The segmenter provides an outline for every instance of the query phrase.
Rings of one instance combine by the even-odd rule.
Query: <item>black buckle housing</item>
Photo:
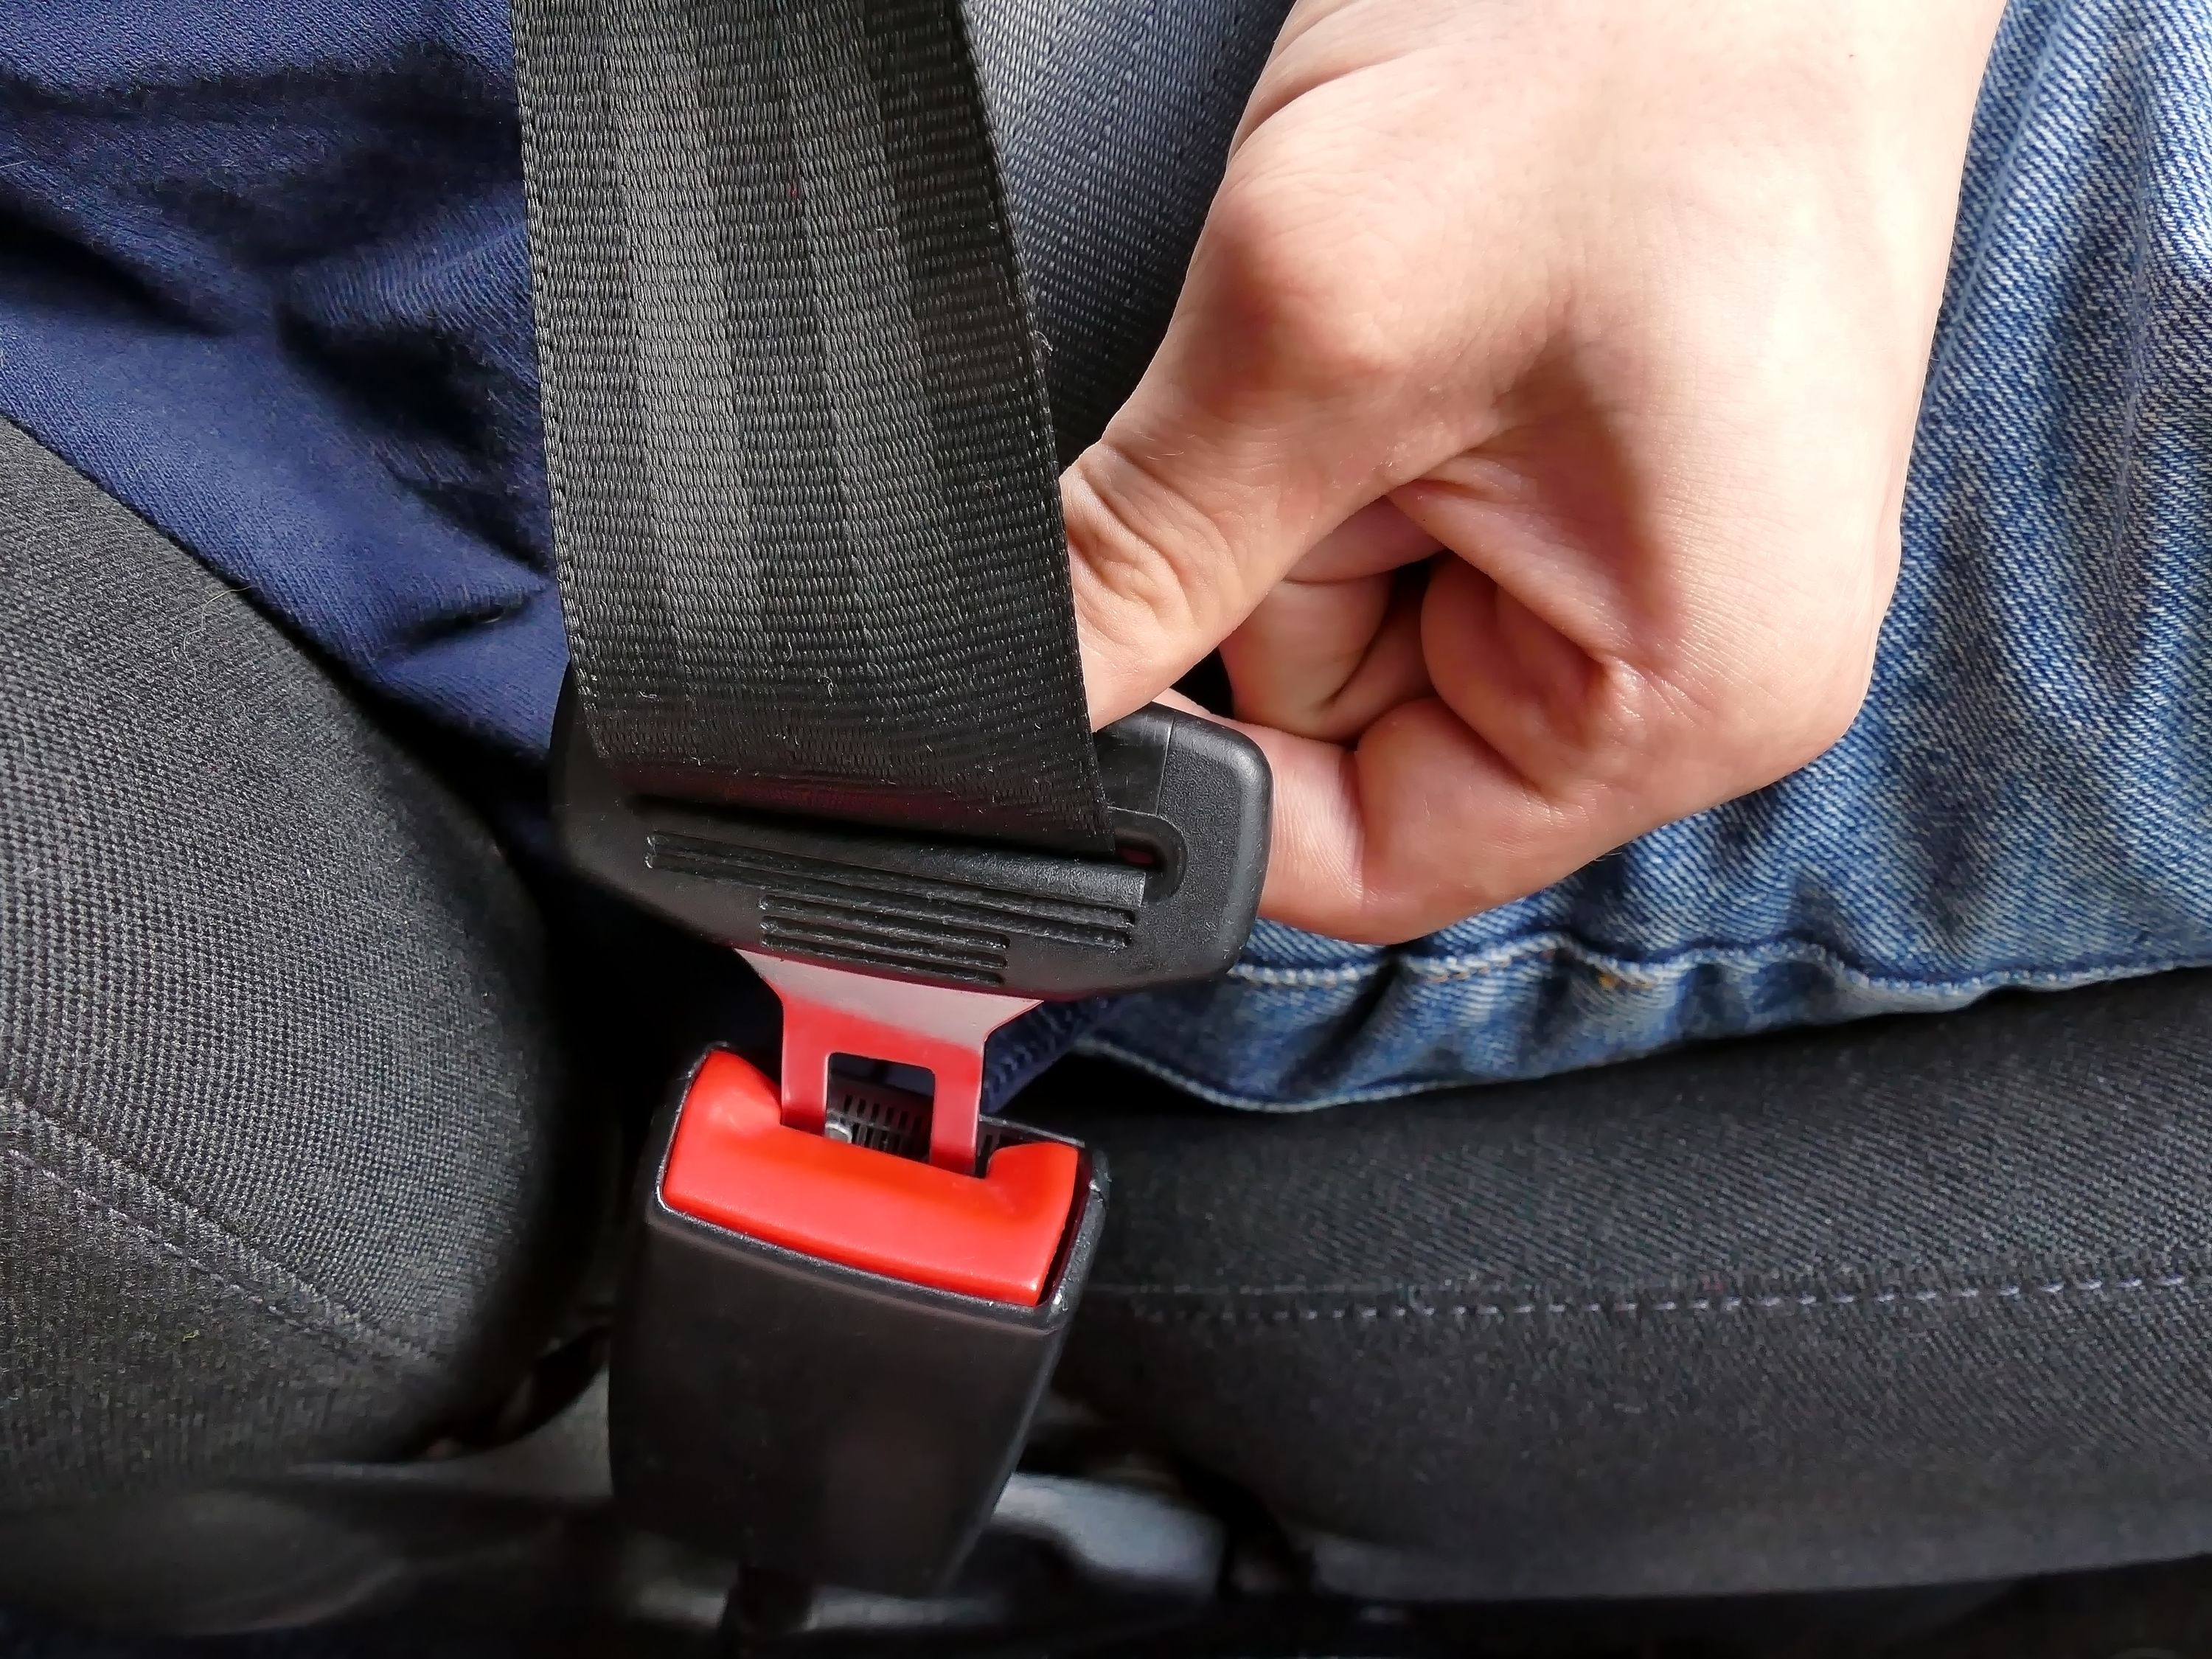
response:
[[[669,1207],[661,1189],[683,1098],[663,1113],[644,1165],[639,1226],[626,1270],[611,1368],[611,1427],[616,1492],[626,1512],[643,1525],[748,1565],[894,1595],[938,1594],[967,1556],[1010,1474],[1056,1358],[1103,1229],[1108,1177],[1101,1157],[1084,1152],[1073,1212],[1043,1298],[1028,1308],[906,1283],[767,1243]],[[986,1130],[986,1150],[1065,1138],[997,1121]]]

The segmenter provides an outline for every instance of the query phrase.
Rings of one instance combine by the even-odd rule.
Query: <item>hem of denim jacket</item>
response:
[[[1824,947],[1796,946],[1761,951],[1698,950],[1634,966],[1656,980],[1662,969],[1724,963],[1749,966],[1780,960],[1825,957],[1845,976],[1867,987],[1924,999],[1923,1008],[1891,1007],[1829,1018],[1778,1021],[1623,1051],[1581,1064],[1466,1075],[1456,1079],[1400,1078],[1291,1100],[1239,1092],[1204,1081],[1194,1071],[1108,1036],[1087,1036],[1073,1046],[1076,1054],[1122,1064],[1210,1103],[1240,1110],[1288,1114],[1383,1102],[1462,1088],[1530,1081],[1741,1038],[1850,1024],[1866,1018],[1923,1016],[1958,1011],[2001,990],[2061,991],[2212,965],[2212,957],[2196,955],[2062,969],[2006,969],[1944,981],[1866,973]],[[1231,975],[1261,991],[1322,988],[1369,975],[1339,969],[1261,970],[1262,978],[1232,970]],[[1541,948],[1527,940],[1483,958],[1491,968],[1505,968],[1529,956],[1555,952],[1569,943],[1549,935],[1553,942]],[[1610,973],[1613,960],[1577,944],[1572,952],[1583,963]],[[1421,974],[1439,982],[1471,976],[1472,970]]]

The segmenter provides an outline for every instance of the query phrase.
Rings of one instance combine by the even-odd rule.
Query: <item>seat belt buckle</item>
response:
[[[975,1104],[984,1036],[1030,1001],[907,984],[771,958],[757,961],[787,1003],[783,1088],[726,1049],[703,1058],[657,1133],[623,1289],[611,1363],[611,1445],[617,1501],[635,1522],[752,1567],[890,1595],[924,1596],[943,1589],[991,1516],[1048,1380],[1103,1227],[1108,1178],[1103,1159],[1072,1141],[1008,1122],[980,1123]],[[930,1066],[936,1098],[831,1070],[839,1053]]]
[[[691,1074],[653,1143],[614,1341],[611,1407],[616,1496],[637,1522],[751,1566],[890,1595],[933,1594],[958,1569],[1012,1469],[1075,1306],[1104,1217],[1103,1160],[1077,1144],[981,1115],[983,1048],[990,1032],[1043,1000],[1134,990],[1218,975],[1232,963],[1252,924],[1267,860],[1270,781],[1264,757],[1233,729],[1156,705],[1097,735],[1111,852],[1065,852],[777,815],[625,789],[602,763],[569,696],[556,732],[555,803],[565,853],[581,872],[670,920],[738,949],[784,1002],[781,1086],[731,1053],[711,1053]],[[841,1073],[838,1056],[927,1071],[929,1096]]]

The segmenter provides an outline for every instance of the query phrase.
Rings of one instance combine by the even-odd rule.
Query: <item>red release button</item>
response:
[[[800,1253],[906,1282],[1030,1307],[1041,1301],[1073,1205],[1080,1158],[1073,1146],[1044,1141],[1001,1148],[978,1178],[786,1127],[775,1085],[736,1054],[718,1051],[705,1060],[683,1103],[662,1182],[662,1199],[676,1212]]]

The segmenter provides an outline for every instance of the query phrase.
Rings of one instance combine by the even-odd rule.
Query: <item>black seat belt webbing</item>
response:
[[[581,706],[595,749],[620,782],[637,793],[1097,854],[1113,845],[1081,682],[1048,412],[987,117],[957,0],[514,0],[545,429],[562,586]]]
[[[958,0],[514,0],[543,398],[562,594],[574,660],[550,775],[555,817],[571,868],[653,913],[743,952],[785,1004],[777,1080],[728,1052],[702,1059],[648,1147],[610,1359],[610,1468],[629,1521],[755,1569],[908,1597],[941,1592],[991,1516],[1068,1329],[1103,1219],[1104,1160],[1048,1133],[980,1121],[987,1037],[1039,1001],[1138,990],[1223,972],[1251,927],[1267,866],[1270,778],[1259,749],[1229,727],[1157,705],[1089,732],[1046,398],[989,126]],[[929,1094],[872,1103],[926,1122],[927,1165],[859,1139],[837,1054],[921,1067]]]

